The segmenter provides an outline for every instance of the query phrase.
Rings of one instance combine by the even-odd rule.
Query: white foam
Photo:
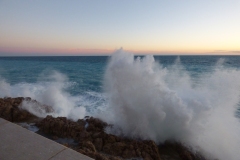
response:
[[[71,119],[76,120],[84,117],[86,112],[84,107],[77,103],[79,98],[77,96],[73,96],[65,90],[72,84],[68,82],[68,78],[64,75],[55,71],[53,71],[48,74],[43,74],[41,79],[39,78],[40,81],[36,83],[20,83],[13,85],[11,85],[3,80],[0,81],[0,96],[3,97],[7,96],[14,97],[30,97],[34,99],[43,104],[53,107],[54,111],[53,113],[46,113],[37,103],[27,102],[23,103],[22,107],[32,113],[40,117],[44,117],[49,114],[53,115],[55,117],[59,116],[63,116]]]
[[[130,137],[146,139],[151,139],[157,142],[162,142],[168,139],[173,139],[181,142],[203,152],[207,157],[232,160],[238,160],[240,156],[239,152],[240,146],[240,127],[239,120],[234,115],[240,99],[240,71],[235,69],[227,69],[222,66],[223,60],[217,63],[215,69],[210,73],[200,75],[195,82],[181,66],[180,59],[177,60],[175,65],[169,68],[164,68],[154,61],[154,57],[149,55],[142,58],[135,59],[133,54],[120,50],[112,55],[105,74],[105,89],[106,93],[109,97],[109,107],[105,113],[99,116],[104,120],[115,125],[110,131],[116,134],[123,134]]]
[[[11,95],[10,94],[10,90],[9,87],[10,89],[10,84],[8,83],[3,79],[2,80],[0,76],[0,97],[3,97]]]

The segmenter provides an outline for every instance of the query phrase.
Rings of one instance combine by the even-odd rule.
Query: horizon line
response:
[[[93,56],[98,57],[108,57],[113,55],[111,54],[81,54],[77,55],[0,55],[1,58],[8,57],[86,57],[90,56],[89,57]],[[159,56],[240,56],[240,52],[239,54],[151,54],[147,53],[149,54],[132,54],[135,56],[144,56],[148,55]]]

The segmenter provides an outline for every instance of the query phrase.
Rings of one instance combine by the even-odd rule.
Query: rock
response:
[[[116,142],[115,136],[110,134],[106,134],[104,140],[104,144],[106,144],[111,143],[111,144]]]
[[[82,149],[78,149],[77,152],[79,152],[92,158],[96,160],[110,160],[107,156],[100,153],[87,151]],[[118,160],[117,158],[116,160]]]
[[[195,153],[191,151],[192,150],[188,148],[182,144],[178,142],[172,141],[165,141],[164,143],[158,146],[161,157],[170,157],[174,159],[181,160],[207,160],[199,153]]]
[[[55,136],[66,138],[72,138],[76,140],[86,139],[86,138],[90,137],[89,133],[85,131],[84,130],[84,125],[76,122],[70,121],[72,120],[67,120],[66,117],[59,117],[55,118],[51,116],[48,116],[42,120],[38,123],[36,124],[40,129],[42,131],[45,133],[49,134],[53,134]]]
[[[86,119],[86,121],[88,124],[87,131],[90,132],[99,132],[104,131],[104,129],[107,125],[108,124],[104,122],[99,119],[91,117],[88,119]]]
[[[50,106],[42,104],[35,100],[33,100],[29,97],[27,97],[27,99],[26,97],[19,106],[19,108],[22,108],[23,109],[27,107],[28,109],[28,107],[32,107],[31,109],[33,113],[42,115],[41,114],[45,115],[43,114],[53,113],[54,111],[54,109]]]
[[[0,107],[0,114],[1,118],[3,118],[9,121],[13,121],[13,108],[10,104],[6,103],[3,102]]]
[[[186,151],[182,151],[180,154],[180,157],[185,160],[193,160],[192,157],[191,153],[185,150]]]
[[[143,156],[144,160],[155,160],[153,159],[152,159],[151,155],[144,151],[142,153],[142,158]]]
[[[124,158],[130,158],[137,157],[136,153],[134,149],[127,148],[123,151],[122,156]]]
[[[146,157],[150,157],[149,156],[153,159],[155,160],[156,159],[161,159],[159,155],[158,147],[154,141],[150,140],[147,140],[143,141],[143,148],[142,150],[148,153]]]
[[[73,139],[79,141],[79,147],[78,151],[82,153],[95,159],[103,160],[118,159],[142,158],[146,160],[164,160],[168,157],[167,159],[192,160],[205,160],[203,159],[197,159],[196,156],[185,147],[177,143],[172,143],[166,142],[165,144],[157,146],[155,142],[150,140],[139,140],[129,139],[105,133],[104,128],[107,124],[98,119],[91,117],[85,121],[83,120],[79,120],[76,122],[69,120],[64,117],[59,117],[55,118],[51,116],[47,116],[47,117],[37,124],[40,129],[46,133],[49,133],[59,137],[67,138],[68,137]],[[86,123],[88,123],[88,127],[84,128]]]
[[[83,132],[80,132],[78,139],[78,140],[82,141],[83,140],[89,139],[90,137],[90,133],[86,131],[81,131]]]
[[[0,117],[12,122],[31,121],[29,120],[37,119],[37,117],[25,110],[20,108],[19,107],[25,99],[21,97],[16,98],[12,98],[6,97],[8,98],[0,98]]]
[[[96,148],[96,150],[101,151],[102,150],[103,142],[102,138],[96,138],[93,143]]]
[[[92,135],[92,137],[93,139],[98,138],[103,138],[105,134],[104,132],[94,132]]]
[[[110,157],[109,160],[123,160],[121,158],[117,157]]]
[[[107,144],[103,146],[102,150],[103,152],[108,154],[113,155],[114,151],[112,149],[112,144]]]
[[[177,160],[207,160],[198,153],[195,153],[180,143],[172,141],[167,141],[161,145],[157,146],[155,142],[150,140],[136,140],[105,133],[105,127],[111,126],[104,122],[99,119],[91,117],[86,117],[75,122],[64,117],[59,117],[55,118],[51,116],[48,116],[43,119],[40,119],[35,116],[22,108],[25,102],[38,106],[34,109],[38,109],[46,113],[50,113],[54,111],[52,107],[43,105],[29,97],[25,98],[21,97],[15,98],[6,97],[8,98],[0,98],[0,117],[13,122],[28,121],[34,119],[38,119],[38,122],[35,124],[40,128],[39,132],[40,134],[44,133],[54,140],[56,140],[59,138],[70,138],[74,140],[79,145],[68,143],[62,144],[76,150],[81,153],[91,157],[97,160],[117,160],[139,158],[139,159],[143,158],[145,160],[168,160],[172,159]],[[87,128],[84,127],[88,124]]]
[[[57,140],[59,138],[56,136],[52,136],[53,141],[54,140]]]
[[[91,141],[85,141],[81,143],[80,144],[82,148],[87,148],[88,149],[92,152],[96,152],[95,146],[93,145]]]
[[[125,143],[121,142],[116,142],[112,144],[110,143],[109,143],[103,146],[103,152],[104,152],[111,155],[117,156],[121,156],[124,149],[125,149],[126,145]]]

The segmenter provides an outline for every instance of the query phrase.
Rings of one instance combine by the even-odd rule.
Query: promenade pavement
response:
[[[73,150],[55,142],[39,135],[24,128],[15,124],[0,118],[0,160],[94,160]]]

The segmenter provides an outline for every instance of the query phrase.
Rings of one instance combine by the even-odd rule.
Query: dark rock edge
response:
[[[43,105],[36,101],[28,97],[26,98],[21,97],[13,98],[7,97],[5,98],[0,98],[0,117],[14,123],[24,122],[29,123],[33,123],[40,129],[37,133],[44,136],[48,138],[56,141],[61,138],[65,138],[73,140],[76,143],[62,143],[62,144],[94,159],[99,160],[110,160],[133,159],[156,160],[207,160],[199,153],[195,153],[189,148],[185,146],[179,142],[169,140],[161,144],[157,144],[151,140],[142,140],[130,139],[126,137],[122,137],[106,133],[104,128],[112,126],[104,122],[99,119],[91,117],[86,117],[75,122],[64,117],[59,117],[55,118],[51,116],[48,116],[44,118],[40,118],[34,115],[23,109],[22,110],[23,101],[31,102],[36,104],[47,113],[50,113],[54,111],[50,106]]]

